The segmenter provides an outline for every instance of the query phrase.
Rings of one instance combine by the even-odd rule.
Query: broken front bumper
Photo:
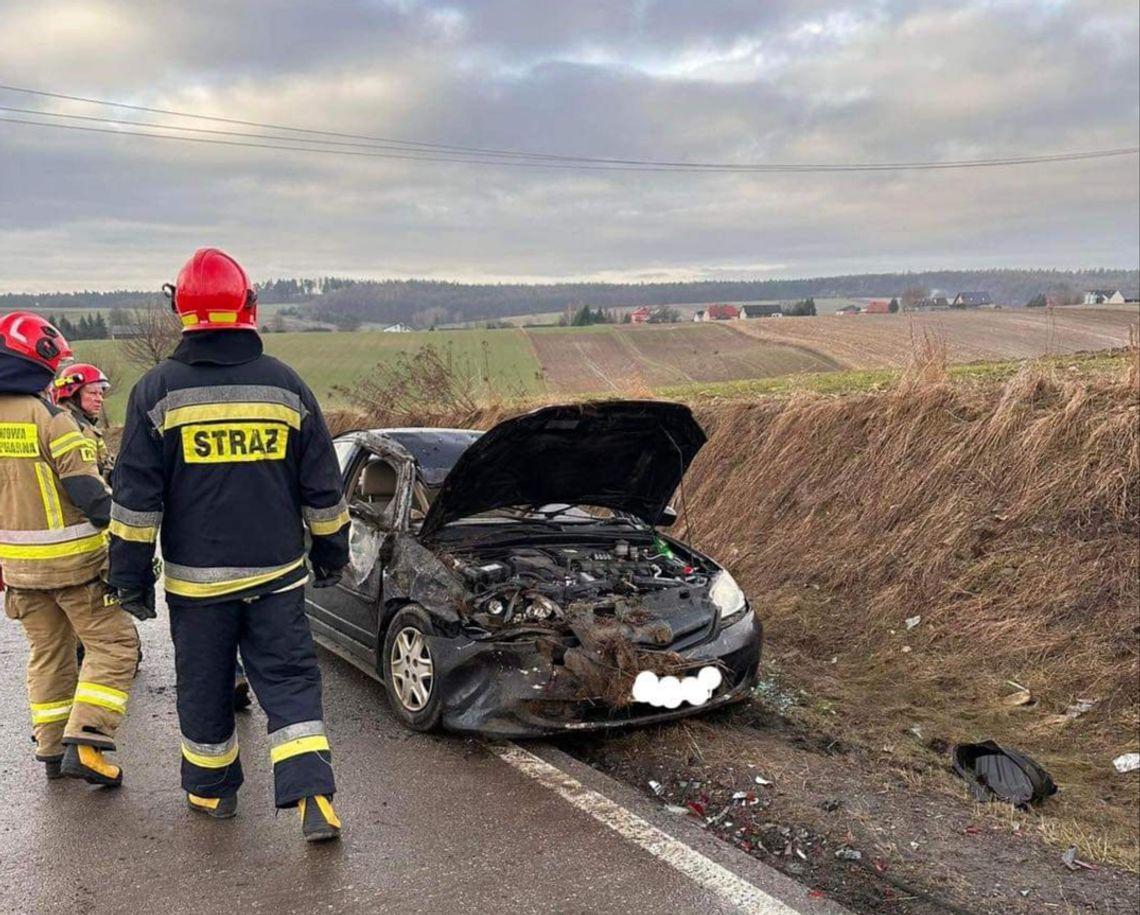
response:
[[[429,639],[435,664],[435,685],[444,699],[442,725],[449,730],[509,738],[546,736],[570,731],[595,730],[666,721],[704,712],[746,698],[755,682],[762,644],[762,626],[754,612],[748,612],[742,619],[723,628],[713,639],[679,653],[684,661],[696,667],[714,663],[721,668],[725,681],[703,706],[683,705],[675,710],[634,703],[617,709],[589,699],[573,674],[551,657],[551,652],[534,639],[498,641],[437,637]]]

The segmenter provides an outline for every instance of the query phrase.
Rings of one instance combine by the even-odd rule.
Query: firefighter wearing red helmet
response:
[[[154,607],[151,559],[161,534],[166,595],[175,647],[179,717],[182,736],[181,780],[191,808],[214,817],[232,817],[243,776],[233,712],[234,659],[238,648],[258,701],[267,714],[277,807],[299,807],[304,837],[310,840],[336,838],[341,827],[331,803],[335,786],[321,704],[320,674],[304,607],[304,584],[312,573],[317,587],[336,585],[347,562],[347,510],[342,498],[340,473],[330,435],[314,395],[292,369],[264,353],[256,327],[256,296],[241,265],[219,249],[198,250],[166,289],[183,327],[183,339],[171,357],[147,373],[132,389],[116,468],[111,523],[111,580],[125,606]],[[311,540],[306,567],[306,527]]]
[[[109,479],[112,462],[99,424],[104,398],[110,387],[110,381],[103,372],[94,365],[83,363],[73,363],[61,369],[52,386],[52,398],[55,403],[68,409],[74,416],[81,429],[96,449],[96,463],[105,479]]]
[[[27,681],[37,759],[44,762],[49,779],[65,775],[108,786],[120,785],[123,773],[102,754],[116,749],[115,735],[125,713],[139,648],[136,629],[101,576],[106,566],[110,495],[96,465],[96,450],[70,412],[51,403],[46,396],[58,369],[72,353],[59,331],[34,313],[18,312],[0,317],[0,527],[0,562],[3,566],[6,616],[21,622],[30,646]],[[76,664],[76,637],[88,647],[81,665]]]

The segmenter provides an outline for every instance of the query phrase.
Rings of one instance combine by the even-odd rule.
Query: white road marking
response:
[[[511,766],[555,792],[567,801],[727,902],[752,915],[799,915],[795,910],[678,840],[532,753],[515,744],[490,746],[498,756]]]

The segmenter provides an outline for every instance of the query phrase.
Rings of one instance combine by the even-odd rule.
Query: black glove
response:
[[[118,604],[127,612],[141,621],[152,619],[156,618],[154,586],[147,588],[117,589]]]
[[[333,587],[339,583],[343,574],[345,567],[333,569],[328,569],[319,565],[315,565],[313,569],[314,579],[313,584],[314,588],[322,588]]]

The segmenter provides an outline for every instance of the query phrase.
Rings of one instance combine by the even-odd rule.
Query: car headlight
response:
[[[727,623],[735,620],[743,615],[747,605],[746,597],[729,572],[722,570],[715,575],[709,590],[709,597],[717,608],[722,623]]]

